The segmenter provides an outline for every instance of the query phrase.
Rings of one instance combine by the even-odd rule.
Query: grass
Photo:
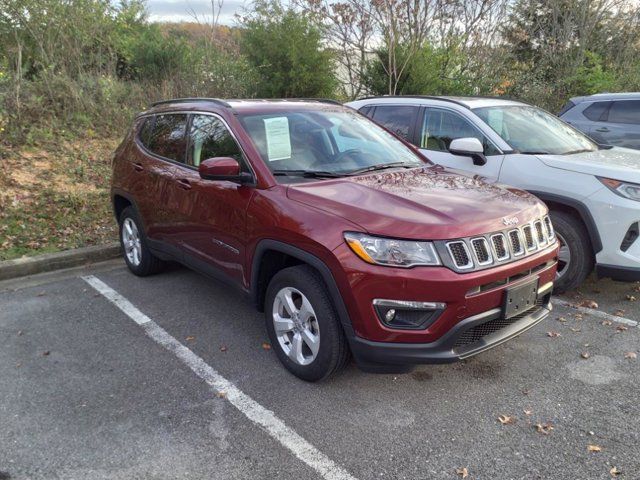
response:
[[[109,201],[110,160],[111,154],[117,145],[118,139],[100,139],[91,136],[81,139],[51,139],[38,145],[19,147],[0,146],[0,260],[4,260],[110,242],[117,239],[116,226]]]

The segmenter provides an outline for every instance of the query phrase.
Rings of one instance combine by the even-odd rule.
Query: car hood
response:
[[[621,180],[640,183],[640,151],[636,150],[618,147],[614,147],[609,149],[604,149],[588,152],[565,155],[536,155],[542,162],[550,167]]]
[[[439,166],[422,168],[342,178],[288,186],[287,196],[291,199],[351,220],[370,234],[407,238],[440,240],[477,235],[506,229],[505,218],[517,217],[520,224],[542,216],[547,208],[536,198],[524,191],[495,184],[485,183],[478,178],[457,173]]]

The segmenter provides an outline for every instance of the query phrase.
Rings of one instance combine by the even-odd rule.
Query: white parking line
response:
[[[203,360],[168,333],[125,298],[106,284],[94,276],[84,276],[83,279],[136,323],[143,328],[147,335],[176,356],[212,388],[215,393],[223,395],[236,408],[250,420],[263,428],[267,433],[295,455],[299,459],[319,473],[325,480],[357,480],[351,475],[289,427],[271,411],[262,406],[240,390],[231,382],[225,378]]]
[[[594,309],[582,307],[571,303],[559,298],[553,297],[552,303],[572,308],[582,313],[606,320],[623,324],[636,327],[640,324],[637,321],[614,315]]]

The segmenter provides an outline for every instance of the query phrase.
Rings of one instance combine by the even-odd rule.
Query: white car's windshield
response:
[[[554,116],[538,108],[529,106],[497,106],[491,107],[476,108],[473,111],[506,141],[513,149],[525,154],[569,154],[597,150],[598,146],[583,134],[573,129]]]
[[[239,115],[240,120],[265,162],[275,175],[290,176],[321,177],[341,176],[396,167],[414,167],[424,165],[422,158],[391,134],[356,112],[345,111],[301,110],[254,115]]]

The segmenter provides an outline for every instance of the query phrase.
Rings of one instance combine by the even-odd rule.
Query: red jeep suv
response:
[[[412,147],[357,112],[327,100],[255,100],[179,99],[156,103],[140,115],[113,157],[112,197],[126,263],[134,274],[142,276],[157,272],[165,260],[175,260],[202,273],[240,287],[265,314],[267,331],[277,356],[287,369],[304,380],[317,381],[339,370],[352,354],[360,368],[370,371],[407,371],[412,364],[455,361],[482,352],[527,330],[548,316],[558,248],[545,205],[524,191],[493,184],[434,165]]]

